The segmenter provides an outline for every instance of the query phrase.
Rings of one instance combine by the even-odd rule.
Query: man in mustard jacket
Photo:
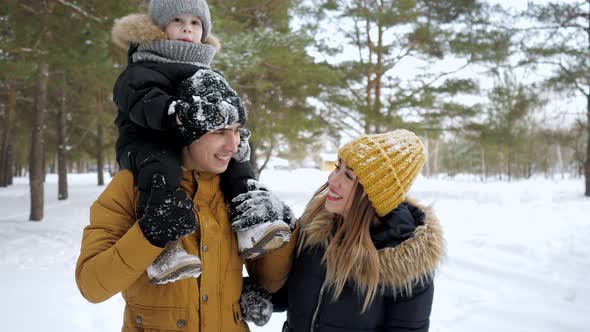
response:
[[[126,169],[117,173],[90,209],[90,224],[84,229],[80,255],[76,267],[76,281],[82,295],[89,301],[95,303],[105,301],[120,291],[126,303],[122,331],[248,331],[248,327],[241,317],[240,298],[242,287],[242,270],[244,262],[239,256],[236,235],[232,232],[228,214],[228,207],[219,186],[219,174],[225,170],[232,155],[238,151],[242,122],[233,122],[221,129],[206,133],[182,149],[183,176],[180,189],[172,193],[165,188],[163,178],[155,174],[151,196],[143,217],[137,221],[136,210],[138,192],[132,173]],[[201,257],[202,273],[198,279],[191,278],[165,284],[151,284],[145,271],[163,251],[166,243],[179,239],[187,252]],[[274,292],[283,285],[289,272],[296,235],[289,244],[254,261],[246,261],[249,274],[268,291]]]

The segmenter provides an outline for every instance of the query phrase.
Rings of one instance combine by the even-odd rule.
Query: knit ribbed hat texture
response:
[[[203,28],[202,41],[206,40],[212,28],[210,13],[207,2],[204,0],[151,0],[149,6],[149,14],[151,18],[156,24],[162,28],[164,28],[175,18],[180,15],[189,14],[199,17],[201,19]]]
[[[371,135],[364,135],[347,143],[339,149],[338,156],[352,168],[359,181],[362,185],[376,211],[379,216],[384,216],[398,206],[404,200],[411,185],[425,164],[426,158],[425,148],[420,140],[414,133],[404,129],[400,129],[391,132]]]

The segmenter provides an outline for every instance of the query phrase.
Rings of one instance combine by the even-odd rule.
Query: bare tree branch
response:
[[[99,23],[102,23],[103,21],[102,19],[91,14],[86,11],[80,7],[68,1],[64,0],[57,0],[58,2],[67,7],[69,7],[88,18],[89,18]]]

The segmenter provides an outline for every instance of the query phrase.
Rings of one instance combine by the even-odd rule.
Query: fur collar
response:
[[[434,276],[435,271],[445,255],[445,242],[443,236],[442,228],[438,219],[435,215],[431,206],[424,206],[412,201],[407,202],[417,207],[424,213],[424,224],[416,228],[412,237],[394,247],[389,247],[378,250],[379,262],[379,285],[392,290],[396,293],[411,294],[413,287],[418,283],[423,283]],[[318,246],[326,249],[332,237],[332,229],[334,222],[334,215],[323,210],[308,224],[302,230],[305,234],[305,242],[302,248]],[[367,280],[353,280],[361,284],[368,284]],[[363,279],[368,276],[359,275],[356,279]]]
[[[146,42],[163,40],[167,40],[165,33],[155,24],[154,24],[149,16],[145,14],[131,14],[115,20],[111,34],[112,40],[118,47],[126,51],[129,47],[131,43],[138,44]],[[221,47],[219,40],[214,36],[210,34],[205,43],[213,46],[218,52]]]

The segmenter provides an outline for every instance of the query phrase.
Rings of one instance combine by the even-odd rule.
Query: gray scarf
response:
[[[149,61],[165,63],[183,63],[208,67],[210,64],[217,50],[212,46],[207,44],[196,44],[173,40],[159,40],[149,42],[141,43],[132,57],[134,62],[145,61]]]

